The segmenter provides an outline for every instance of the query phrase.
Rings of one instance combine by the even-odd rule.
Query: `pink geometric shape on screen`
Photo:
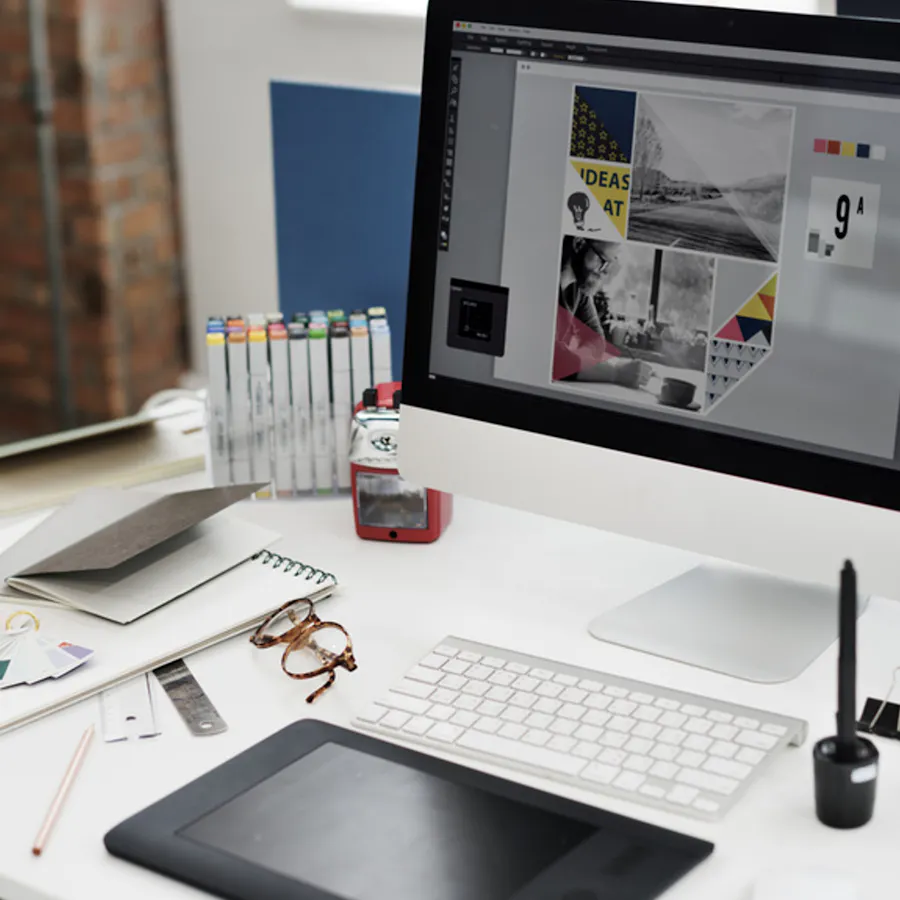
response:
[[[561,306],[557,306],[557,317],[552,376],[554,381],[566,378],[594,365],[620,355],[618,349],[607,343],[603,335],[596,332]],[[564,344],[559,337],[566,335],[567,339]]]
[[[732,317],[715,336],[719,338],[741,342],[745,340],[737,321],[736,317]]]

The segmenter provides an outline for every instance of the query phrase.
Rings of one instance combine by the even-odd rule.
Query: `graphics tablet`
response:
[[[316,720],[300,720],[114,827],[104,838],[109,853],[225,898],[236,900],[574,900],[652,900],[713,852],[712,844],[533,789]]]

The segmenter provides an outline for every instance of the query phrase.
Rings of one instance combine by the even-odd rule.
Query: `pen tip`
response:
[[[41,848],[37,847],[33,847],[32,850],[33,855],[38,856],[42,855],[41,854]]]
[[[846,572],[852,572],[854,569],[852,562],[848,559],[844,562],[843,570]]]

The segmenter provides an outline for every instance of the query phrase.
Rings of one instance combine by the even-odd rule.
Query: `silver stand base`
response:
[[[838,597],[837,576],[834,589],[779,578],[756,570],[711,563],[697,567],[592,620],[588,630],[597,639],[753,682],[778,683],[794,679],[838,638]],[[860,614],[867,604],[867,598],[859,604]]]

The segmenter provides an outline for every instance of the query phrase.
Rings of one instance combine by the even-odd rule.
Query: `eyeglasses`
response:
[[[335,683],[337,668],[342,667],[351,672],[357,668],[350,637],[346,630],[339,623],[322,621],[314,611],[314,603],[330,595],[335,589],[332,584],[306,597],[290,600],[274,611],[260,624],[250,639],[255,647],[264,649],[285,643],[281,661],[282,670],[290,677],[297,679],[312,679],[327,674],[327,681],[306,697],[306,703],[312,703]]]

